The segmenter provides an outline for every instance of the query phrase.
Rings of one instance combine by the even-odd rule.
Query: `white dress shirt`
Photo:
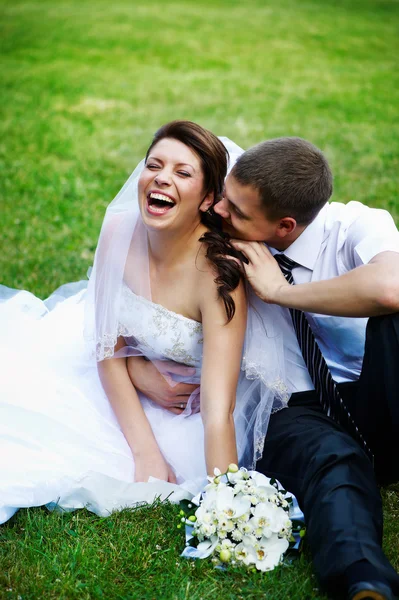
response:
[[[284,253],[288,257],[301,265],[292,271],[295,284],[324,280],[341,275],[357,267],[367,263],[378,254],[385,251],[399,252],[399,233],[391,216],[387,211],[371,208],[354,201],[347,204],[336,203],[326,204],[313,221]],[[335,381],[340,382],[353,381],[359,379],[363,358],[367,318],[334,317],[312,313],[306,313],[313,332]],[[293,326],[289,309],[283,309],[284,318],[281,324],[283,330],[286,374],[291,389],[295,392],[310,390],[314,387],[301,353]],[[279,252],[270,247],[271,252],[275,255]]]

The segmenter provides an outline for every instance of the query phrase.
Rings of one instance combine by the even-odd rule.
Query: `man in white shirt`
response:
[[[399,481],[399,233],[388,212],[367,207],[358,202],[327,204],[332,192],[332,175],[324,155],[311,144],[299,138],[282,138],[261,143],[243,154],[227,178],[224,197],[214,208],[224,221],[224,230],[237,239],[233,244],[246,257],[242,269],[261,300],[286,308],[283,327],[286,374],[293,392],[288,409],[271,416],[262,459],[256,469],[278,479],[297,496],[307,523],[307,534],[317,574],[323,587],[340,598],[389,600],[399,594],[399,578],[381,550],[382,510],[376,479],[381,483]]]

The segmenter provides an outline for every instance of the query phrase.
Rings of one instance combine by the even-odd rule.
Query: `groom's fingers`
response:
[[[178,383],[172,387],[173,393],[171,390],[171,396],[175,397],[179,401],[186,401],[191,394],[199,387],[199,383],[194,384],[184,383]],[[183,396],[183,400],[179,399]]]
[[[187,377],[195,375],[196,369],[192,367],[189,367],[185,365],[181,365],[173,361],[164,360],[166,361],[158,360],[154,360],[153,362],[158,369],[162,374],[169,373]]]
[[[237,258],[230,255],[225,255],[224,259],[225,258],[233,262],[235,262],[241,272],[245,273],[245,263],[243,263]]]
[[[168,407],[170,408],[166,408],[167,411],[177,415],[179,415],[183,413],[184,409],[183,409],[176,407]]]
[[[248,259],[250,263],[255,264],[259,259],[261,254],[259,248],[260,244],[257,242],[245,242],[238,240],[231,240],[232,245],[243,254]]]

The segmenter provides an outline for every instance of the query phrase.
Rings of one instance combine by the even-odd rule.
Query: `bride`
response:
[[[246,290],[236,263],[223,257],[236,252],[218,230],[211,207],[220,199],[228,163],[228,152],[221,140],[194,123],[176,120],[162,127],[155,135],[146,156],[108,208],[101,231],[89,283],[65,284],[44,302],[27,292],[0,287],[1,364],[0,437],[0,522],[4,522],[20,507],[57,504],[71,509],[87,504],[100,515],[109,505],[109,489],[115,490],[112,507],[120,507],[133,500],[148,500],[148,482],[151,477],[197,492],[214,468],[226,469],[232,461],[251,468],[260,455],[270,413],[286,406],[288,396],[284,381],[281,339],[277,330],[279,308],[265,307]],[[179,414],[172,414],[135,390],[128,368],[128,357],[141,356],[151,361],[168,381],[199,384]],[[171,362],[190,367],[179,377]],[[82,482],[89,476],[96,482],[87,490]],[[134,496],[124,494],[133,485]],[[234,153],[239,148],[227,140]]]

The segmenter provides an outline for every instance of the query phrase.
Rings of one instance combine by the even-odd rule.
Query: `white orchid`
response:
[[[276,487],[270,483],[270,479],[261,473],[254,471],[250,471],[249,474],[253,480],[256,487],[258,488],[262,487],[263,488],[269,492],[269,495],[272,495],[276,493]]]
[[[228,533],[233,531],[235,528],[235,524],[231,518],[230,520],[227,516],[223,515],[218,521],[218,525],[221,529],[225,529]]]
[[[235,556],[236,559],[243,562],[243,563],[247,565],[251,564],[252,561],[253,563],[253,556],[251,552],[250,554],[250,548],[246,545],[243,543],[238,543],[234,550]]]
[[[247,534],[243,536],[243,538],[242,542],[246,545],[250,547],[255,547],[258,542],[258,538],[253,533],[251,534]]]
[[[257,538],[266,537],[271,537],[272,533],[270,526],[270,522],[264,517],[252,517],[251,522],[253,529],[254,534]]]
[[[218,490],[216,501],[216,509],[219,513],[224,512],[229,518],[238,518],[249,511],[251,505],[250,501],[246,497],[234,496],[234,490],[230,487],[225,487]]]
[[[272,538],[262,538],[259,543],[256,549],[252,547],[248,549],[251,559],[255,559],[254,562],[257,569],[263,571],[268,571],[274,569],[281,561],[282,556],[289,546],[289,542],[285,539],[281,539],[277,535]]]
[[[266,531],[270,530],[274,533],[278,533],[282,528],[286,526],[287,520],[287,514],[282,508],[270,503],[261,503],[256,506],[254,510],[254,517],[259,519],[259,523],[263,526]]]

